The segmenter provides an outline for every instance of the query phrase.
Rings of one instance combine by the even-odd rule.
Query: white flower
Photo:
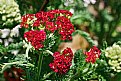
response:
[[[84,6],[86,7],[90,4],[95,4],[96,2],[96,0],[83,0],[84,2]]]
[[[2,26],[6,26],[9,27],[11,25],[12,26],[14,22],[16,23],[20,22],[21,16],[19,8],[19,5],[14,1],[16,0],[0,0],[0,14],[2,19],[0,20],[2,20],[0,25]]]
[[[68,5],[74,2],[75,1],[71,0],[66,0],[64,4],[66,6],[70,6]]]
[[[0,29],[2,36],[1,34],[1,38],[5,38],[9,35],[10,31],[10,29],[2,29],[1,31]]]
[[[105,56],[109,59],[108,63],[111,67],[115,67],[114,68],[110,68],[117,72],[121,72],[121,65],[120,67],[121,63],[121,47],[119,45],[115,44],[113,44],[112,47],[107,47],[105,51]]]
[[[69,11],[73,14],[74,13],[74,9],[71,8]]]
[[[15,36],[13,37],[18,37],[19,35],[19,31],[20,25],[18,25],[12,29],[10,35],[11,37]]]
[[[96,0],[90,0],[91,3],[94,4],[96,3]]]
[[[90,0],[83,0],[85,3],[90,4]]]
[[[11,53],[15,55],[17,55],[19,51],[20,50],[12,50],[12,52]]]
[[[4,41],[4,46],[8,46],[9,44],[9,42],[6,38]]]

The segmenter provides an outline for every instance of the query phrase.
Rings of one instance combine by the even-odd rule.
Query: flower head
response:
[[[85,52],[86,58],[86,62],[90,62],[95,63],[97,57],[98,59],[100,57],[101,51],[95,46],[94,46],[87,52]]]
[[[46,33],[42,30],[40,31],[36,30],[32,30],[24,33],[24,37],[27,38],[28,42],[30,42],[35,49],[38,49],[44,47],[43,43],[46,38]]]
[[[23,27],[28,28],[29,26],[30,23],[31,25],[33,18],[34,20],[34,16],[36,15],[32,14],[28,14],[23,16],[22,15],[21,24],[20,23],[21,27]]]
[[[55,22],[46,22],[46,30],[48,30],[52,32],[55,32],[53,31],[57,30],[57,28],[54,23]]]
[[[53,10],[46,12],[42,11],[38,12],[35,14],[29,14],[22,16],[21,23],[21,27],[29,28],[30,27],[40,27],[40,25],[43,27],[45,27],[45,30],[48,30],[52,32],[52,33],[56,30],[58,30],[60,35],[61,35],[62,40],[66,40],[66,36],[68,40],[72,39],[70,35],[73,32],[74,28],[69,19],[70,17],[68,16],[72,16],[72,13],[66,10]],[[60,33],[60,32],[64,32],[65,34]]]
[[[59,52],[55,52],[53,55],[54,59],[52,63],[49,64],[50,68],[55,72],[61,74],[65,74],[69,69],[71,65],[71,62],[73,58],[73,53],[71,49],[70,48],[66,48],[62,53],[61,55]]]
[[[35,49],[38,49],[44,47],[44,44],[43,43],[46,37],[46,32],[47,34],[54,33],[54,35],[57,35],[58,38],[62,40],[72,40],[72,35],[71,35],[74,31],[74,27],[71,22],[69,18],[70,18],[71,15],[72,17],[72,13],[66,10],[53,10],[46,12],[42,11],[38,12],[35,14],[28,14],[23,16],[21,22],[22,20],[21,25],[21,27],[28,28],[28,30],[31,30],[29,31],[24,33],[24,37],[28,40]],[[39,32],[42,30],[44,32]],[[56,30],[56,33],[55,32]],[[48,38],[48,35],[47,36]]]
[[[33,22],[33,27],[37,27],[40,26],[40,21],[39,20],[35,20],[34,24]]]
[[[117,72],[121,72],[121,46],[114,43],[112,46],[106,48],[105,52],[105,56],[109,59],[108,62],[108,63],[110,66],[110,68]]]
[[[72,13],[66,10],[50,10],[52,11],[48,11],[51,13],[60,15],[61,14],[65,15],[66,16],[72,16]]]
[[[74,28],[72,24],[69,19],[63,16],[58,16],[57,19],[56,23],[58,28],[59,34],[61,35],[61,39],[64,40],[72,40],[72,36],[70,35],[74,32]]]

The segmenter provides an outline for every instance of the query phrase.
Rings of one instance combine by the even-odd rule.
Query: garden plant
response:
[[[26,1],[20,0],[0,0],[0,81],[120,81],[121,79],[121,25],[121,1],[115,0],[56,0],[24,0]]]

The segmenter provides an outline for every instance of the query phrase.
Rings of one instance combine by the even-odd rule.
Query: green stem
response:
[[[25,56],[28,60],[28,53],[30,48],[28,47],[27,46],[26,53],[25,55],[27,56]]]
[[[28,60],[28,54],[31,47],[30,41],[29,43],[26,50],[25,56]]]
[[[49,76],[55,72],[52,72],[54,71],[50,72],[41,80],[44,80],[48,78],[49,78]]]
[[[38,63],[38,67],[37,70],[38,68],[37,75],[37,81],[40,81],[41,70],[42,66],[43,54],[40,54],[39,57]]]
[[[28,81],[31,81],[30,74],[30,72],[27,68],[26,70],[27,74],[26,75]]]

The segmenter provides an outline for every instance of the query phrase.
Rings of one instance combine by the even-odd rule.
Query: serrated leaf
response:
[[[83,73],[85,73],[90,69],[86,68],[81,72]]]

